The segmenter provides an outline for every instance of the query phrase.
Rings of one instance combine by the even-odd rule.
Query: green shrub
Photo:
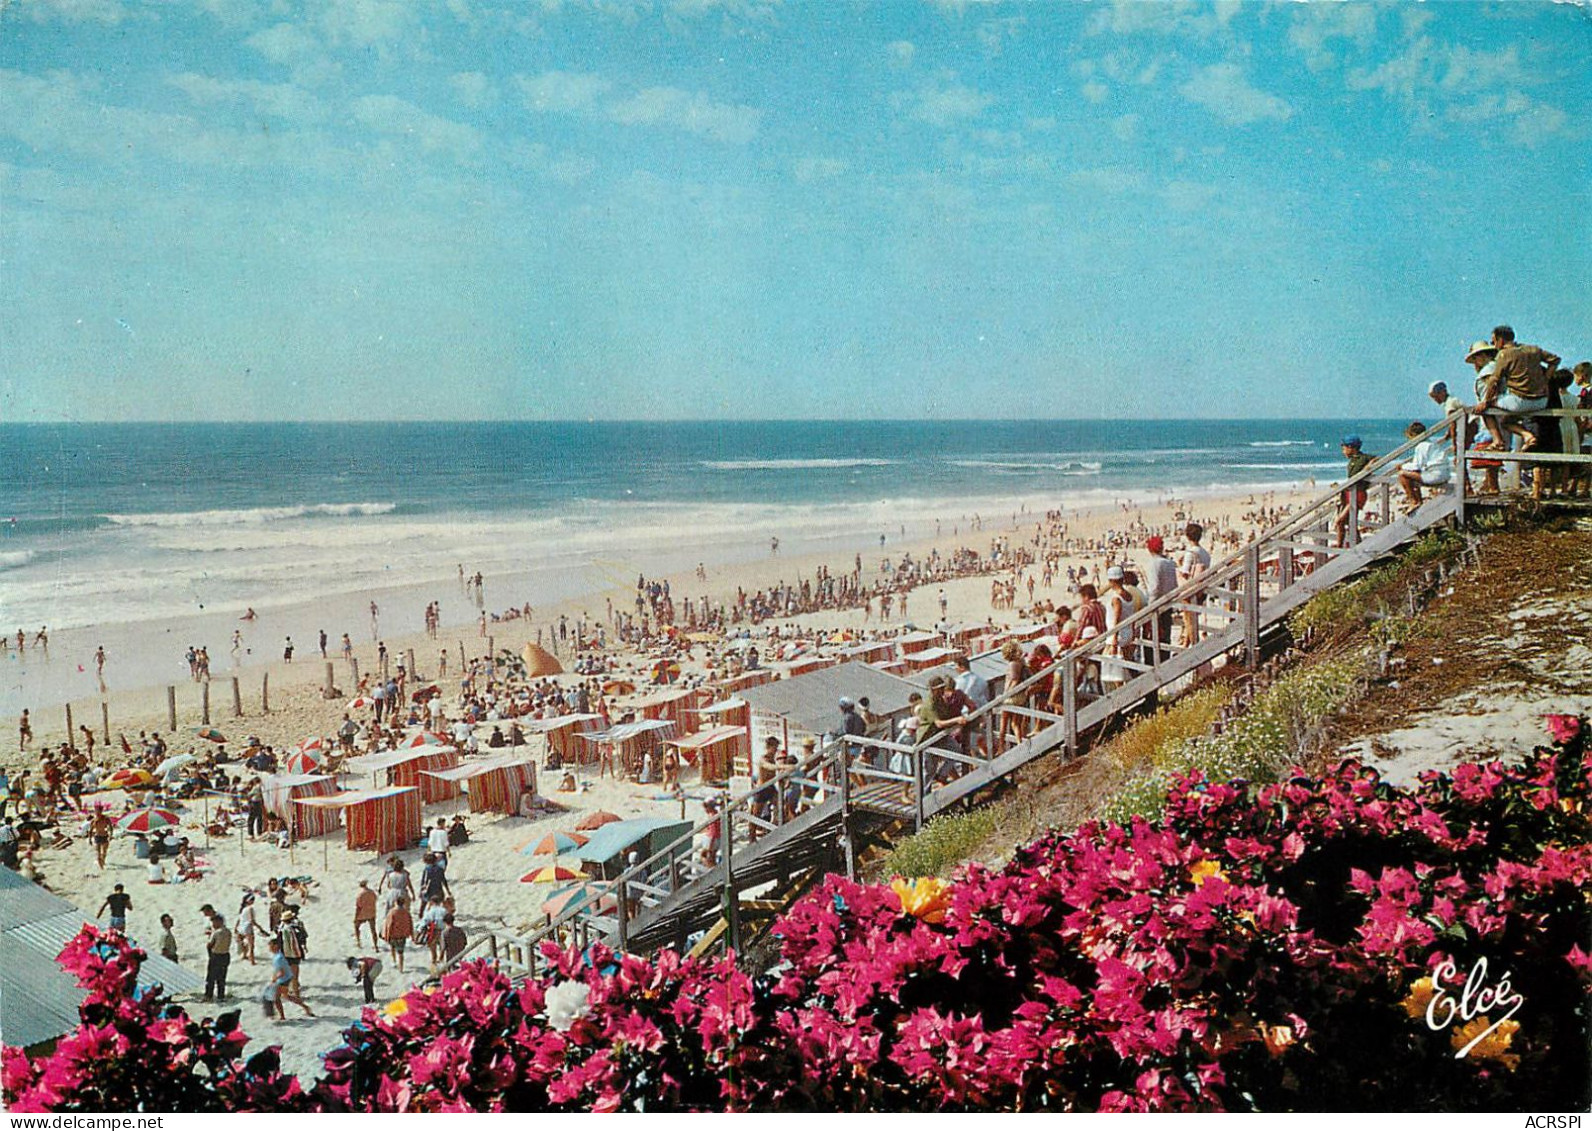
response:
[[[1170,783],[1177,775],[1198,768],[1217,781],[1236,777],[1255,782],[1272,780],[1300,759],[1298,754],[1312,732],[1359,694],[1367,667],[1366,652],[1359,650],[1282,676],[1258,694],[1243,714],[1230,722],[1221,734],[1195,737],[1170,745],[1153,759],[1152,768],[1130,780],[1105,802],[1099,815],[1104,821],[1126,822],[1135,814],[1154,819],[1160,815]]]
[[[995,813],[988,809],[977,809],[966,813],[942,815],[931,820],[917,833],[902,840],[879,864],[878,874],[885,877],[897,875],[912,878],[944,874],[967,859],[996,830],[997,820]]]

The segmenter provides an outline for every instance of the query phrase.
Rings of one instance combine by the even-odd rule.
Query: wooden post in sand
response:
[[[207,680],[201,684],[201,701],[202,717],[201,721],[203,725],[209,726],[211,722],[210,713],[210,682]]]
[[[467,664],[465,654],[465,648],[461,639],[458,643],[460,658],[460,672],[464,674],[467,670]]]
[[[174,731],[177,729],[177,688],[168,682],[166,686],[166,721],[168,725],[167,729]]]
[[[411,648],[406,651],[407,663],[406,670],[410,679],[418,679],[416,661],[414,650]]]
[[[243,711],[241,699],[241,689],[239,677],[233,676],[231,680],[233,707],[233,717],[238,718],[243,717]]]
[[[323,691],[323,698],[332,699],[334,692],[334,665],[332,661],[326,661],[325,666],[325,679]]]
[[[351,656],[349,661],[352,669],[352,677],[354,686],[356,691],[360,680],[359,666],[357,658]]]
[[[65,707],[66,727],[67,745],[76,748],[76,740],[73,715],[70,703],[66,703]]]
[[[111,740],[110,736],[108,716],[108,704],[102,700],[101,702],[102,724],[102,736],[104,744],[108,747]]]
[[[262,678],[262,714],[270,714],[269,703],[269,672],[265,672]]]

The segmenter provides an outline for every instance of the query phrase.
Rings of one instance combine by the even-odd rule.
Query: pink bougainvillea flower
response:
[[[1554,742],[1562,746],[1567,745],[1573,741],[1581,731],[1582,721],[1579,716],[1563,714],[1546,715],[1547,729]]]

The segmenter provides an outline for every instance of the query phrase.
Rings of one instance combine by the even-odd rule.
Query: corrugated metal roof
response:
[[[80,931],[88,920],[81,908],[10,871],[0,867],[0,1039],[7,1044],[26,1047],[61,1036],[78,1025],[78,1007],[84,993],[56,960],[61,951]],[[202,989],[204,977],[151,953],[140,969],[139,986],[159,983],[172,993]]]
[[[855,700],[866,696],[875,715],[889,715],[906,708],[908,694],[922,689],[916,683],[881,671],[866,664],[853,662],[834,666],[737,692],[737,696],[749,702],[755,710],[782,716],[799,728],[815,733],[838,732],[840,728],[839,698],[843,696]]]

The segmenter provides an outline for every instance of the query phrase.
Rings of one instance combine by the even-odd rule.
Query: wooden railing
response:
[[[517,973],[535,973],[538,947],[548,939],[585,945],[598,938],[627,951],[641,930],[653,943],[666,936],[671,910],[683,918],[674,938],[721,906],[716,895],[732,903],[739,888],[779,874],[779,859],[817,848],[813,841],[832,836],[849,872],[853,863],[853,821],[859,813],[883,814],[921,825],[933,815],[1053,749],[1076,757],[1083,733],[1236,652],[1252,667],[1259,662],[1261,632],[1312,597],[1432,526],[1465,516],[1468,461],[1478,458],[1592,465],[1592,456],[1468,451],[1464,446],[1464,413],[1459,411],[1432,428],[1430,437],[1453,425],[1456,445],[1450,483],[1405,516],[1393,514],[1399,462],[1424,438],[1410,439],[1231,554],[1103,633],[1062,653],[1052,666],[1033,673],[967,715],[957,729],[977,738],[965,751],[942,732],[928,733],[910,743],[869,736],[828,735],[818,755],[727,801],[716,815],[624,871],[601,891],[572,904],[529,934],[494,932],[477,940],[456,961],[485,952]],[[1162,638],[1162,617],[1169,613],[1190,618],[1196,632],[1178,643]],[[1341,501],[1362,488],[1367,492],[1368,521],[1356,505],[1340,516]],[[1002,746],[1003,730],[1009,718],[1022,719],[1018,741]],[[1042,708],[1027,704],[1041,684],[1053,688]],[[600,905],[612,898],[612,914]]]

